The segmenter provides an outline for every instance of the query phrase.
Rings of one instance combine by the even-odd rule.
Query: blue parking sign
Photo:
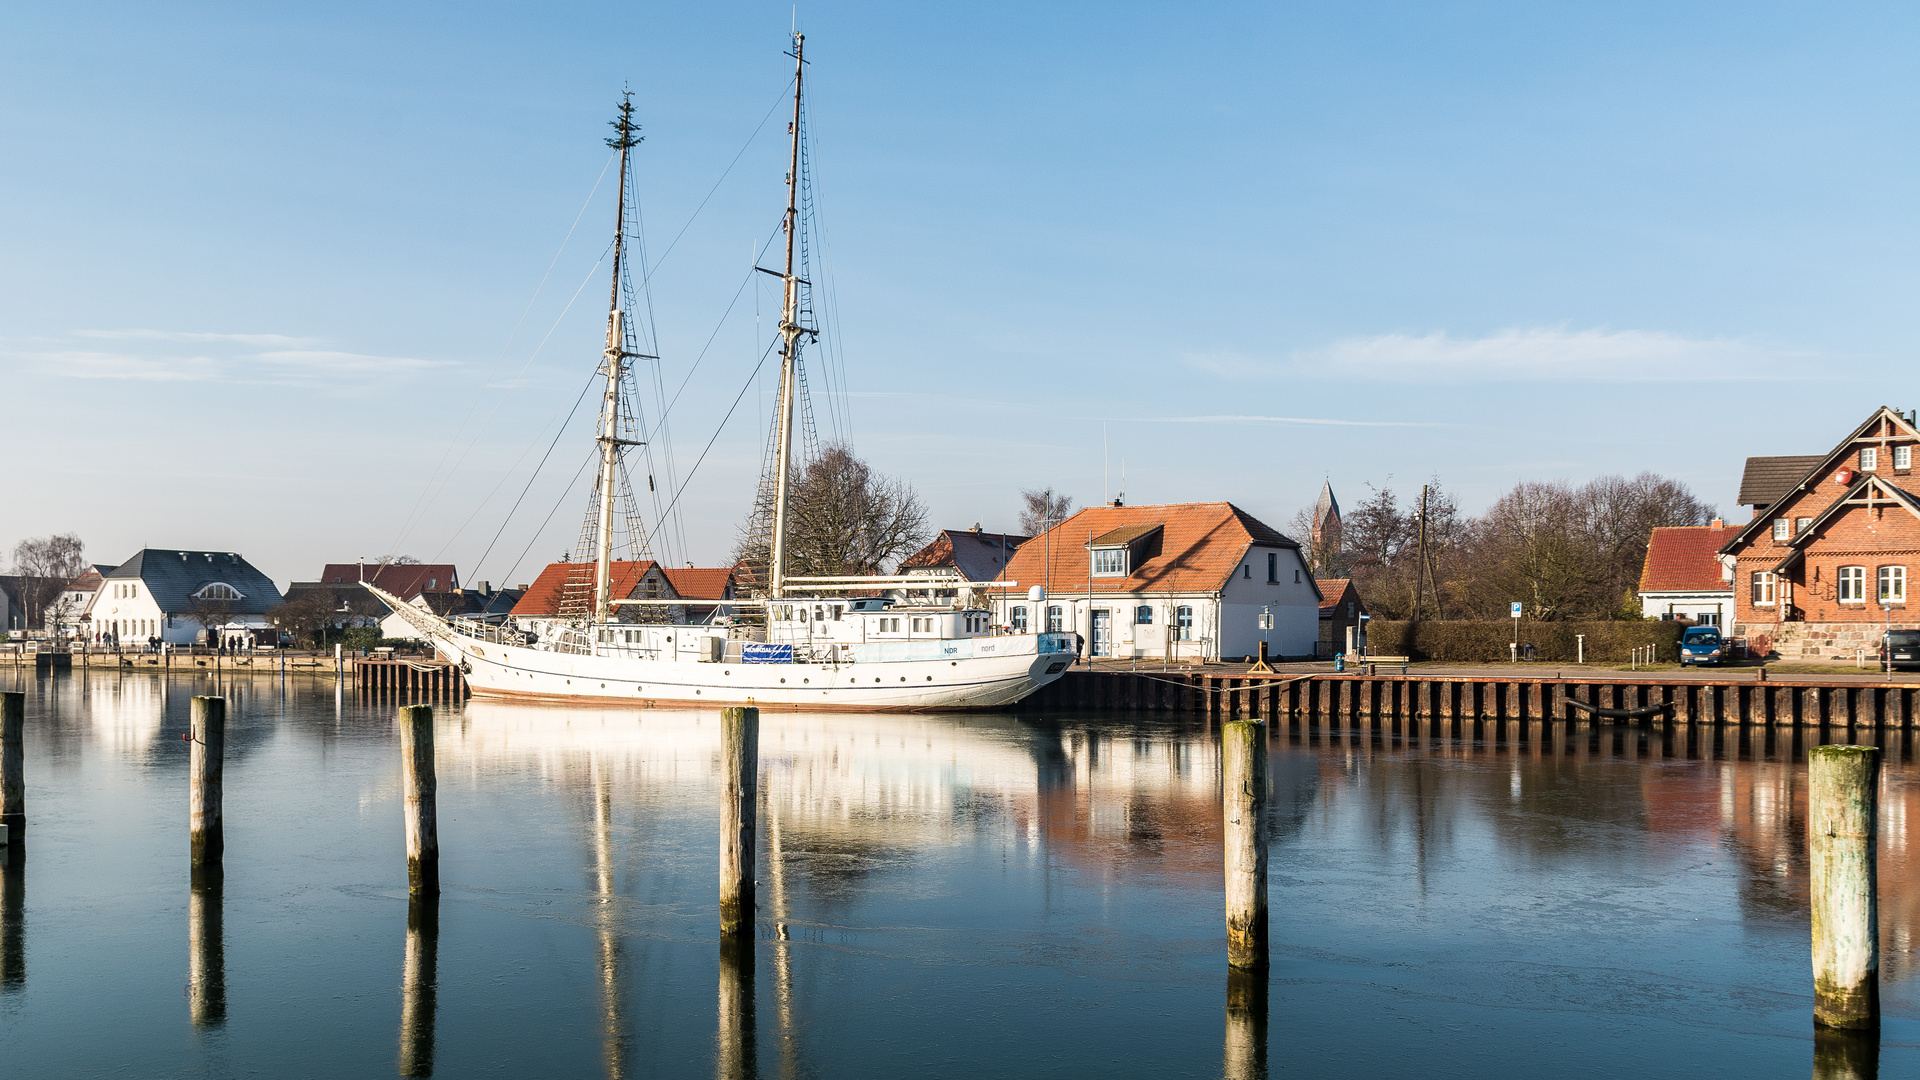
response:
[[[1522,602],[1511,602],[1511,617],[1519,620],[1522,616]]]

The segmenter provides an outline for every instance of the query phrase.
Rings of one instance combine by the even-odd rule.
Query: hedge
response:
[[[1672,660],[1685,624],[1675,621],[1520,621],[1518,639],[1523,648],[1530,643],[1535,647],[1535,660],[1574,663],[1580,650],[1575,635],[1585,635],[1584,656],[1588,662],[1627,662],[1633,648],[1655,645],[1659,659]],[[1407,655],[1417,659],[1453,662],[1507,661],[1515,634],[1512,621],[1391,621],[1375,619],[1368,622],[1368,650],[1378,655]]]

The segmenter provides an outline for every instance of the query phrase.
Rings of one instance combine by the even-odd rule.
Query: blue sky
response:
[[[1745,455],[1824,451],[1879,404],[1915,407],[1917,10],[1907,4],[808,4],[815,143],[847,386],[842,433],[879,469],[914,482],[940,526],[1012,526],[1019,488],[1051,484],[1089,503],[1125,484],[1130,503],[1228,498],[1280,527],[1329,477],[1346,502],[1436,475],[1476,511],[1517,480],[1665,471],[1729,512]],[[668,420],[679,473],[714,439],[657,553],[706,564],[725,555],[756,480],[769,385],[764,376],[721,429],[771,330],[773,280],[754,281],[722,318],[783,206],[784,122],[750,137],[787,86],[790,4],[330,5],[14,5],[0,36],[0,444],[7,454],[0,541],[75,529],[102,562],[147,545],[240,550],[283,583],[335,561],[399,552],[456,561],[469,580],[520,581],[573,544],[585,493],[564,491],[588,446],[578,420],[514,516],[506,512],[597,360],[612,198],[603,123],[628,85],[647,135],[636,161],[668,393],[701,363]]]

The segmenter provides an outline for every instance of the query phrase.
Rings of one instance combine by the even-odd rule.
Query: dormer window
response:
[[[228,584],[216,582],[205,586],[197,592],[193,594],[196,599],[209,600],[237,600],[242,598],[242,594]]]
[[[1094,576],[1124,576],[1128,573],[1127,562],[1128,550],[1124,547],[1095,548],[1092,553],[1092,572]]]

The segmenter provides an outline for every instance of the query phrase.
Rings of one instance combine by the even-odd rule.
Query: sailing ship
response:
[[[917,577],[788,575],[787,571],[788,509],[794,483],[796,403],[802,392],[801,345],[816,334],[802,310],[801,289],[808,284],[796,270],[796,239],[800,233],[805,38],[792,38],[795,69],[785,231],[780,376],[767,472],[756,512],[768,535],[759,595],[721,609],[725,613],[698,625],[647,620],[686,602],[615,595],[616,492],[625,485],[624,451],[640,444],[624,394],[628,360],[643,359],[622,304],[627,252],[628,155],[639,141],[630,100],[622,101],[611,145],[620,153],[620,191],[613,244],[613,285],[600,372],[605,381],[597,430],[598,474],[583,533],[594,553],[567,582],[558,616],[497,622],[438,616],[368,583],[362,583],[448,658],[457,661],[474,696],[702,706],[737,705],[831,711],[919,711],[1005,707],[1060,677],[1078,654],[1077,634],[1053,632],[1017,633],[993,626],[990,612],[970,601],[1018,582],[979,583]],[[896,600],[887,593],[926,594],[926,599]],[[638,532],[629,501],[629,539]]]

